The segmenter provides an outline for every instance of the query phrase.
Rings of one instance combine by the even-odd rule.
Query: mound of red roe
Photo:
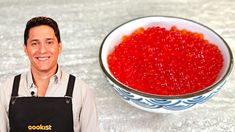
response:
[[[136,90],[147,93],[158,95],[179,95],[191,93],[205,88],[211,85],[215,82],[217,77],[223,66],[223,57],[217,46],[205,40],[203,34],[189,31],[185,29],[181,30],[178,29],[174,26],[168,30],[164,28],[156,26],[157,27],[150,27],[146,29],[140,28],[129,35],[123,36],[122,41],[115,48],[113,52],[108,55],[108,65],[113,76],[122,83]]]

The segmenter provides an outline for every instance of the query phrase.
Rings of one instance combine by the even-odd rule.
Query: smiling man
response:
[[[85,83],[74,76],[63,71],[58,63],[58,58],[62,49],[62,47],[58,25],[53,19],[46,17],[35,17],[27,22],[24,35],[24,50],[30,61],[30,70],[7,80],[0,90],[0,124],[0,132],[9,132],[43,131],[66,132],[99,132],[99,127],[98,123],[94,97],[93,96]]]
[[[49,82],[50,78],[55,72],[57,68],[57,62],[59,54],[61,51],[62,46],[61,45],[60,38],[57,39],[56,35],[52,27],[45,25],[41,25],[31,28],[29,31],[29,36],[25,38],[27,45],[24,46],[25,53],[26,53],[29,58],[31,65],[31,69],[33,76],[35,80],[41,80],[39,81],[35,81],[36,85],[38,88],[38,96],[44,96],[46,92]],[[57,33],[57,36],[59,36],[59,33]]]

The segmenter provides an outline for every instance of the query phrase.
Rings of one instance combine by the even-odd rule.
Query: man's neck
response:
[[[33,81],[36,86],[37,86],[38,90],[38,96],[45,96],[49,83],[51,77],[55,74],[57,70],[57,65],[55,68],[54,66],[51,70],[47,71],[39,71],[35,69],[32,68],[31,70],[33,78]]]
[[[54,67],[50,70],[48,71],[39,71],[35,69],[32,68],[31,70],[33,77],[33,79],[34,83],[35,83],[40,80],[49,80],[55,73],[56,75],[57,67],[58,66]]]

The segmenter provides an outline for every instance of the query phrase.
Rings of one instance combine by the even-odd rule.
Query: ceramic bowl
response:
[[[214,31],[208,27],[194,21],[182,18],[174,17],[152,16],[135,19],[127,22],[119,26],[110,32],[104,39],[100,48],[99,55],[99,60],[101,68],[105,76],[112,87],[121,98],[128,103],[136,107],[146,111],[160,113],[168,113],[182,111],[190,109],[201,104],[205,102],[218,93],[225,83],[230,73],[233,66],[233,58],[232,53],[229,47],[222,37],[221,37]],[[192,32],[197,32],[203,34],[205,39],[212,43],[216,44],[221,51],[224,61],[223,67],[215,83],[208,87],[202,90],[192,93],[183,95],[169,96],[160,96],[141,92],[134,89],[125,85],[116,79],[112,74],[109,69],[107,62],[107,57],[113,50],[115,46],[121,42],[122,36],[131,34],[132,32],[141,27],[147,28],[148,27],[157,26],[164,27],[169,30],[172,26],[176,26],[179,29],[186,29]]]

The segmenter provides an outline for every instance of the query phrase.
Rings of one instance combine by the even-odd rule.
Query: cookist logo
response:
[[[29,131],[37,130],[41,131],[39,130],[44,130],[42,131],[47,130],[52,130],[52,126],[50,125],[45,125],[39,124],[41,125],[29,125],[28,128]]]

